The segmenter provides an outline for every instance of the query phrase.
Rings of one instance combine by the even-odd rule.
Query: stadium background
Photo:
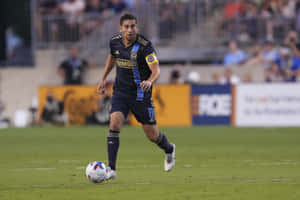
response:
[[[298,37],[300,30],[299,0],[108,0],[73,0],[79,4],[71,9],[66,8],[69,0],[5,0],[0,2],[1,15],[0,22],[0,126],[0,189],[0,199],[83,199],[89,195],[90,199],[99,199],[100,195],[107,199],[121,198],[128,199],[235,199],[299,199],[299,162],[300,90],[300,64],[294,60],[295,53],[286,41],[291,32]],[[159,125],[178,146],[178,159],[175,171],[168,175],[156,172],[160,170],[160,159],[150,144],[146,143],[139,128],[127,126],[122,130],[122,151],[120,162],[120,178],[105,188],[89,185],[82,175],[85,164],[96,159],[106,160],[105,141],[106,126],[82,126],[86,121],[86,117],[99,108],[97,101],[103,97],[96,94],[96,85],[103,70],[108,50],[108,41],[112,34],[118,31],[119,17],[125,12],[131,12],[137,15],[141,32],[153,42],[160,60],[161,76],[154,90],[154,100]],[[79,56],[93,65],[85,72],[82,86],[66,86],[57,72],[59,64],[69,56],[72,47],[79,48]],[[49,91],[53,91],[56,99],[62,101],[66,92],[71,91],[70,99],[64,103],[70,120],[67,127],[41,125],[38,121]],[[229,52],[229,43],[233,40],[237,42],[238,50],[244,52],[247,58],[238,63],[227,64],[224,58]],[[264,57],[268,43],[274,46],[271,52],[277,55],[269,59]],[[132,126],[138,124],[131,118],[129,122]],[[113,82],[114,70],[108,79]],[[172,81],[174,70],[178,76]]]
[[[288,70],[291,66],[291,59],[293,52],[286,47],[285,40],[291,30],[297,30],[298,5],[297,1],[251,1],[159,1],[124,1],[123,6],[115,6],[122,1],[116,1],[116,5],[101,1],[96,6],[105,8],[98,9],[96,13],[90,9],[93,1],[86,1],[76,15],[67,9],[59,8],[68,1],[41,1],[35,0],[18,2],[3,1],[3,11],[13,9],[12,13],[4,13],[2,33],[6,33],[6,39],[2,38],[2,44],[6,42],[6,51],[2,48],[6,59],[2,59],[1,78],[1,99],[5,107],[6,114],[13,122],[16,111],[28,112],[29,108],[33,106],[37,107],[38,97],[38,87],[60,85],[64,82],[57,74],[57,68],[62,61],[67,58],[71,47],[79,48],[80,56],[96,66],[88,69],[84,75],[84,85],[95,85],[101,75],[108,50],[108,41],[112,34],[118,31],[119,16],[125,12],[133,12],[139,17],[140,31],[148,37],[154,44],[157,50],[161,64],[162,74],[158,84],[169,84],[172,71],[178,70],[180,74],[180,83],[211,84],[224,84],[225,70],[232,70],[233,74],[238,77],[239,83],[260,82],[265,82],[266,70],[265,61],[257,62],[253,64],[232,65],[224,67],[223,59],[228,51],[228,43],[232,40],[237,41],[240,49],[246,53],[249,61],[255,56],[254,49],[264,45],[264,41],[271,41],[281,57],[279,62],[284,63],[279,67]],[[270,81],[283,83],[289,81],[284,75],[279,79]],[[108,78],[113,81],[114,73]],[[16,4],[21,6],[14,10]],[[182,106],[191,106],[178,103]]]

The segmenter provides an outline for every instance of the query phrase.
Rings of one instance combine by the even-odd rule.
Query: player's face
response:
[[[121,32],[123,37],[127,39],[126,40],[130,41],[134,41],[136,39],[136,35],[138,31],[138,29],[137,25],[136,20],[125,20],[120,27],[120,32]]]

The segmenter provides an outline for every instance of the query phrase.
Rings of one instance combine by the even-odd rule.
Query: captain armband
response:
[[[147,56],[146,57],[146,61],[149,66],[149,64],[158,63],[158,61],[157,57],[155,53],[152,53]]]

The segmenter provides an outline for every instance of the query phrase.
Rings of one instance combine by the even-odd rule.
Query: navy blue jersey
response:
[[[122,41],[122,35],[118,34],[113,37],[110,41],[110,53],[116,60],[117,69],[117,73],[114,85],[114,94],[118,94],[127,96],[135,98],[140,101],[151,98],[152,92],[152,87],[148,92],[143,92],[140,87],[141,82],[148,79],[151,75],[151,71],[147,63],[152,63],[157,61],[154,49],[150,41],[141,35],[137,34],[137,39],[130,47],[125,47]]]

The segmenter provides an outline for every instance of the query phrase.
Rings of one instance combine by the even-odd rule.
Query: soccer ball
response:
[[[95,161],[90,163],[89,163],[87,167],[86,168],[86,176],[91,182],[95,183],[99,183],[103,182],[106,178],[106,168],[105,164],[99,161]]]

